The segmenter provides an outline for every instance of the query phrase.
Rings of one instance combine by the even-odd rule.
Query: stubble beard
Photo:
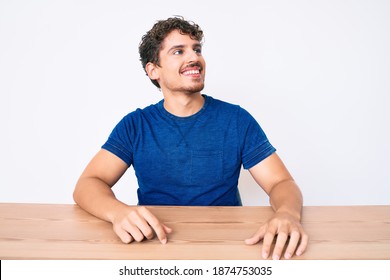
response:
[[[204,80],[204,76],[197,79],[194,79],[192,84],[188,85],[176,85],[168,83],[164,87],[169,91],[173,93],[180,94],[184,94],[188,96],[190,96],[201,92],[204,88],[205,84]]]
[[[200,93],[204,88],[205,84],[204,80],[204,76],[194,80],[193,82],[194,84],[186,86],[179,87],[179,89],[178,90],[186,94],[187,95],[192,95],[198,93]]]
[[[204,82],[200,83],[196,85],[190,87],[182,88],[181,91],[187,95],[192,95],[198,93],[200,93],[204,88]]]

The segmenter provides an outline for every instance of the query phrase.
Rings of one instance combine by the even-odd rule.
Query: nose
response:
[[[194,50],[189,50],[191,51],[187,52],[188,56],[187,54],[187,62],[190,63],[199,61],[200,54]]]

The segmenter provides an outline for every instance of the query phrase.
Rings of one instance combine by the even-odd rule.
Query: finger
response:
[[[153,228],[155,232],[157,237],[163,245],[167,243],[167,232],[164,230],[166,229],[159,221],[158,223],[154,223],[151,225]]]
[[[290,235],[290,239],[284,256],[286,259],[290,259],[294,253],[296,248],[297,248],[298,243],[300,238],[300,233],[297,231],[292,231]]]
[[[149,224],[156,234],[161,243],[165,244],[166,242],[167,244],[167,231],[166,233],[165,229],[171,230],[170,228],[165,226],[165,228],[163,225],[149,210],[144,207],[140,209],[140,212],[142,212],[144,217],[145,218],[147,223]]]
[[[169,227],[164,224],[162,224],[163,227],[165,232],[167,233],[171,233],[173,230],[173,229]]]
[[[136,226],[132,224],[127,223],[122,225],[123,230],[127,231],[132,237],[135,241],[140,242],[144,239],[144,236],[137,226]]]
[[[273,254],[272,256],[273,260],[279,260],[285,245],[288,238],[288,235],[285,230],[282,230],[282,231],[278,233],[275,246],[274,249]]]
[[[147,238],[148,239],[152,239],[154,236],[153,230],[151,227],[142,215],[143,215],[141,212],[141,214],[137,212],[133,212],[130,214],[130,218],[132,222],[132,223],[139,231],[142,235],[142,236]]]
[[[296,252],[297,257],[298,256],[302,255],[305,250],[306,250],[309,240],[309,239],[308,235],[304,232],[303,231],[300,244]]]
[[[125,230],[122,228],[118,226],[119,227],[114,227],[114,231],[121,240],[122,242],[127,244],[132,242],[134,240],[132,236]]]
[[[275,237],[275,231],[273,230],[268,230],[264,236],[262,251],[262,256],[265,260],[266,259],[269,257],[271,246]]]
[[[253,245],[257,243],[261,240],[262,240],[266,231],[266,227],[264,226],[262,226],[253,236],[249,238],[244,241],[247,245]]]

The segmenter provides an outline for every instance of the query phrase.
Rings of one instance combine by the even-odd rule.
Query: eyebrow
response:
[[[187,45],[175,45],[171,47],[167,52],[168,53],[175,49],[182,49]],[[192,45],[193,49],[194,47],[198,47],[201,48],[202,46],[202,44],[200,43],[197,43],[195,44]]]

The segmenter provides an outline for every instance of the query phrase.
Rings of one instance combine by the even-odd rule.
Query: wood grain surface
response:
[[[173,229],[167,244],[163,245],[155,238],[138,243],[123,244],[112,230],[112,225],[89,214],[76,205],[0,203],[0,259],[172,259],[261,259],[261,243],[251,246],[244,244],[244,240],[252,235],[260,225],[272,215],[272,208],[263,206],[233,207],[170,207],[160,206],[148,207],[155,215]],[[302,223],[311,239],[306,253],[293,259],[390,259],[390,206],[308,206],[303,209]]]

